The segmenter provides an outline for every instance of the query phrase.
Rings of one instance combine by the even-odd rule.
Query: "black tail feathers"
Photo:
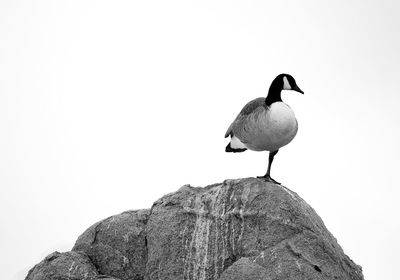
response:
[[[244,149],[236,149],[231,147],[231,143],[228,143],[228,144],[225,149],[225,152],[231,152],[235,153],[242,152],[246,151],[248,149],[242,148]]]

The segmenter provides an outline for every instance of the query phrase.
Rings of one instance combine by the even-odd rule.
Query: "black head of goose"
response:
[[[279,149],[291,142],[297,133],[298,125],[293,110],[281,100],[281,94],[282,90],[293,90],[305,94],[298,86],[294,78],[288,74],[280,74],[272,82],[266,98],[261,97],[253,100],[246,104],[226,132],[225,137],[231,136],[231,141],[226,147],[225,152],[243,152],[247,150],[260,151],[269,151],[268,169],[265,175],[258,177],[278,184],[278,182],[271,178],[270,173],[272,162]]]

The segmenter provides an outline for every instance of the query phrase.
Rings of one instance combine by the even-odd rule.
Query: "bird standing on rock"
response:
[[[258,177],[274,183],[281,184],[270,177],[270,173],[273,160],[279,149],[292,141],[297,133],[298,125],[293,110],[281,100],[281,90],[293,90],[304,94],[304,92],[298,87],[294,78],[288,74],[280,74],[272,82],[266,98],[261,97],[253,100],[246,104],[226,132],[225,137],[231,136],[231,141],[226,147],[225,152],[243,152],[248,149],[255,151],[269,151],[269,159],[267,173],[263,176]]]

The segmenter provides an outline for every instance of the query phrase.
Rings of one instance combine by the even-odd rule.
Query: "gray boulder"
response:
[[[195,280],[227,279],[231,277],[223,275],[224,271],[231,276],[234,270],[239,275],[247,275],[246,270],[258,269],[253,279],[260,277],[277,280],[284,279],[363,279],[361,268],[346,256],[334,237],[326,228],[321,219],[309,205],[295,193],[282,186],[263,181],[262,179],[248,178],[249,179],[228,180],[221,184],[217,184],[202,188],[184,186],[177,192],[164,196],[153,205],[147,227],[148,256],[146,278],[148,280],[186,279]],[[235,264],[240,258],[247,258],[248,260]]]
[[[64,253],[54,252],[49,255],[42,261],[31,269],[25,279],[26,280],[91,280],[95,279],[98,275],[97,270],[91,262],[89,258],[83,253],[77,252],[68,252]]]
[[[147,221],[149,216],[149,210],[137,210],[135,211],[128,211],[108,218],[95,224],[85,231],[77,240],[72,250],[75,251],[81,251],[87,254],[97,269],[101,274],[110,275],[117,277],[123,280],[140,280],[144,277],[147,259],[146,234],[145,230]]]
[[[155,202],[150,210],[129,211],[108,218],[93,225],[78,238],[72,252],[51,254],[29,272],[25,280],[178,280],[290,280],[315,279],[326,280],[330,279],[363,280],[361,267],[357,265],[347,256],[314,210],[294,192],[285,187],[254,178],[231,180],[201,188],[194,187],[187,185]]]

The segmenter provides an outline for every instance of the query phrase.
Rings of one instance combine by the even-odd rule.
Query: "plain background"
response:
[[[31,267],[51,252],[69,250],[83,231],[97,221],[129,209],[149,208],[155,200],[187,183],[203,186],[228,179],[263,175],[267,166],[267,153],[228,154],[223,151],[228,141],[222,135],[245,103],[254,98],[265,95],[273,78],[281,72],[291,73],[305,93],[283,92],[283,98],[295,111],[299,124],[298,136],[275,157],[272,176],[303,197],[318,213],[348,255],[363,268],[365,279],[398,279],[399,223],[399,144],[400,32],[399,1],[154,1],[2,1],[0,5],[0,211],[1,215],[0,248],[1,278],[21,280]]]

